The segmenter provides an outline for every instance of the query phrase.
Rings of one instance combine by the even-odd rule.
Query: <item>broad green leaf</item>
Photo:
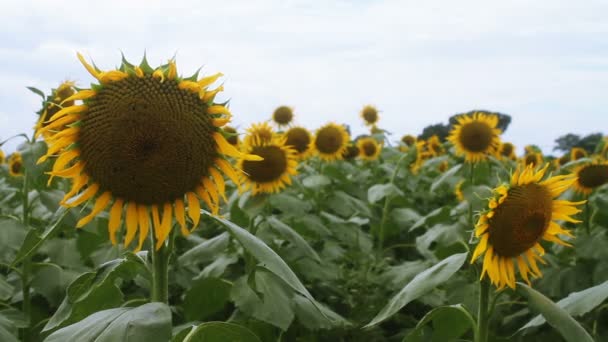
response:
[[[460,304],[438,307],[426,314],[418,323],[415,329],[404,338],[403,342],[416,342],[421,341],[422,335],[422,328],[432,320],[434,328],[432,341],[452,341],[456,340],[469,330],[476,327],[476,323],[474,319],[464,306]]]
[[[398,293],[388,303],[364,328],[368,328],[376,325],[390,317],[396,313],[406,305],[412,301],[417,299],[446,281],[456,272],[457,272],[464,263],[467,257],[468,253],[455,254],[447,258],[430,268],[419,274]]]
[[[261,342],[261,340],[250,330],[240,325],[224,322],[206,322],[196,327],[185,337],[184,342],[225,342],[229,341],[242,342]]]
[[[307,212],[311,210],[312,206],[308,201],[299,198],[293,195],[285,193],[278,193],[280,194],[275,194],[269,197],[269,202],[273,209],[277,209],[281,211],[285,216],[298,216],[306,214]]]
[[[416,222],[420,219],[420,214],[413,209],[409,208],[396,208],[391,211],[390,215],[393,221],[400,226],[404,226],[412,224]]]
[[[440,185],[445,184],[447,180],[451,178],[461,169],[463,164],[457,164],[445,172],[431,184],[430,190],[431,192],[435,192]]]
[[[430,212],[430,213],[416,221],[416,223],[409,228],[409,231],[412,231],[418,228],[425,226],[425,225],[430,226],[434,225],[434,224],[446,221],[450,216],[451,209],[447,206],[443,206],[445,207],[438,208]]]
[[[194,321],[204,321],[209,316],[222,310],[228,301],[232,285],[230,282],[216,278],[203,278],[194,282],[192,287],[186,292],[183,304],[183,309],[187,320]]]
[[[300,323],[309,329],[313,330],[324,329],[329,329],[339,327],[343,328],[351,325],[350,322],[324,305],[319,303],[314,304],[306,298],[297,294],[293,299],[294,305],[294,311],[297,318]],[[323,315],[319,315],[319,310],[323,311]]]
[[[307,241],[294,230],[291,227],[280,221],[274,216],[267,219],[270,226],[280,234],[284,238],[287,240],[303,253],[306,256],[318,262],[322,262],[315,250],[309,245]]]
[[[326,186],[330,184],[331,184],[331,179],[328,177],[324,175],[320,174],[316,174],[307,177],[302,180],[303,187],[304,186],[308,188],[317,189],[318,189]]]
[[[573,342],[593,342],[593,339],[583,327],[563,309],[542,294],[522,283],[517,283],[516,291],[528,299],[528,303],[531,308],[541,313],[550,325],[554,327],[565,339],[566,341]],[[519,330],[526,328],[526,325]]]
[[[608,281],[607,281],[599,285],[583,290],[584,291],[570,293],[567,297],[557,302],[556,305],[570,315],[575,316],[579,316],[591,311],[595,308],[603,303],[608,297]],[[536,326],[540,326],[546,322],[542,315],[538,315],[519,330]]]
[[[14,258],[21,245],[24,244],[29,229],[18,220],[11,218],[0,218],[0,256],[1,260],[7,263],[11,262]]]
[[[178,259],[178,264],[183,265],[189,265],[209,262],[215,258],[221,253],[225,251],[229,243],[229,233],[223,233],[219,235],[203,242],[182,254]]]
[[[14,287],[9,283],[8,283],[3,275],[0,275],[0,301],[8,301],[8,299],[12,297],[14,291]]]
[[[140,342],[165,342],[171,340],[171,311],[167,305],[160,303],[150,303],[134,308],[119,308],[99,311],[76,323],[63,328],[46,337],[45,342],[63,342],[67,341],[90,342],[114,342],[119,341]]]
[[[385,184],[378,184],[374,185],[368,189],[368,201],[373,204],[385,198],[386,197],[390,197],[403,195],[403,192],[392,183]]]

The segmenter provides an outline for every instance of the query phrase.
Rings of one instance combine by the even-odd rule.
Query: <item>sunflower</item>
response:
[[[508,286],[515,289],[515,271],[514,264],[517,263],[520,275],[529,284],[528,273],[536,278],[542,276],[536,262],[545,263],[542,258],[544,251],[540,243],[541,239],[567,246],[572,246],[561,240],[557,235],[573,237],[569,231],[564,229],[555,221],[580,222],[570,217],[580,211],[575,207],[585,202],[573,202],[555,199],[576,182],[576,177],[572,175],[553,176],[541,182],[549,164],[537,171],[530,165],[518,168],[512,175],[510,185],[504,184],[494,189],[494,197],[489,200],[488,210],[482,213],[475,228],[475,236],[480,239],[472,255],[471,264],[484,253],[481,279],[487,275],[492,283],[500,289]]]
[[[306,128],[297,126],[291,128],[285,132],[285,145],[293,147],[295,150],[298,158],[303,159],[307,157],[313,151],[312,146],[312,142],[313,138],[312,135]]]
[[[570,161],[570,154],[565,154],[561,157],[556,159],[555,162],[555,167],[557,168],[561,167]]]
[[[433,156],[438,156],[444,153],[445,153],[445,151],[441,142],[438,136],[437,135],[433,135],[427,140],[427,144],[426,144],[428,152]]]
[[[47,97],[44,102],[43,107],[39,113],[39,117],[35,127],[34,128],[36,132],[47,125],[50,118],[63,108],[69,107],[74,105],[74,100],[67,100],[76,92],[73,81],[65,81],[58,86],[58,88],[51,90],[51,95]],[[51,136],[53,131],[46,131],[43,135],[45,139]]]
[[[184,235],[189,233],[186,222],[186,208],[193,228],[198,225],[201,212],[199,198],[205,202],[214,214],[218,214],[220,197],[225,197],[225,182],[220,170],[238,185],[238,175],[224,156],[261,160],[259,156],[245,156],[227,142],[221,127],[229,122],[231,115],[226,105],[214,103],[215,95],[224,88],[208,89],[222,74],[217,74],[199,79],[196,74],[188,78],[178,76],[175,62],[171,60],[165,65],[152,70],[145,58],[138,67],[124,60],[117,70],[102,71],[87,62],[79,53],[78,58],[84,66],[99,82],[90,89],[82,89],[64,101],[82,100],[83,104],[67,107],[57,112],[38,133],[57,131],[50,140],[47,154],[39,159],[39,163],[58,153],[49,182],[54,176],[73,179],[73,186],[60,203],[66,207],[75,207],[95,197],[92,211],[76,224],[81,228],[111,204],[108,229],[110,239],[114,245],[124,210],[126,226],[125,246],[130,245],[139,230],[139,243],[135,249],[140,250],[151,226],[157,241],[155,248],[159,249],[170,234],[174,216]],[[153,223],[150,227],[150,214]]]
[[[263,140],[258,137],[253,137],[245,148],[247,153],[257,155],[262,157],[263,161],[253,161],[243,158],[239,159],[238,163],[238,167],[241,171],[241,179],[245,185],[244,189],[250,189],[254,195],[258,193],[273,193],[278,192],[286,186],[291,184],[291,176],[297,174],[297,160],[296,151],[290,146],[284,146],[284,138],[275,137],[269,142]]]
[[[316,151],[321,159],[327,161],[338,160],[342,158],[350,140],[349,134],[343,126],[332,123],[329,123],[317,130],[313,144]]]
[[[574,184],[574,188],[577,192],[588,195],[595,189],[607,183],[608,183],[608,162],[598,160],[578,166],[573,173],[577,176],[577,180]]]
[[[14,177],[17,177],[23,175],[23,163],[21,154],[17,152],[13,152],[8,158],[8,170],[10,175]]]
[[[227,133],[225,138],[227,142],[234,146],[238,146],[239,144],[239,139],[237,129],[231,126],[224,126],[223,129],[224,133]]]
[[[465,181],[464,179],[462,180],[461,180],[457,183],[456,184],[454,190],[454,194],[458,200],[460,202],[464,201],[464,194],[462,190],[462,187]]]
[[[259,139],[263,142],[271,142],[275,134],[273,129],[267,122],[257,123],[252,124],[247,130],[247,134],[244,138],[244,144],[247,145],[252,144],[254,139],[255,140]]]
[[[532,165],[532,167],[536,167],[540,165],[543,161],[543,157],[541,153],[537,152],[528,152],[524,157],[522,161],[524,165]]]
[[[411,146],[416,143],[417,140],[415,136],[411,135],[405,135],[401,138],[401,142],[407,146]]]
[[[359,155],[362,159],[370,161],[376,160],[380,154],[382,147],[382,145],[377,142],[375,138],[369,137],[363,137],[357,141],[357,146],[359,151],[360,151]]]
[[[276,108],[273,114],[272,118],[275,123],[280,127],[286,126],[290,124],[292,121],[294,116],[292,108],[287,106],[281,106],[277,108]]]
[[[583,158],[585,158],[588,156],[587,151],[581,148],[577,147],[573,147],[570,152],[570,160],[573,161]]]
[[[360,153],[360,150],[356,143],[352,142],[350,142],[344,152],[343,157],[346,160],[352,160],[358,157]]]
[[[426,141],[422,140],[420,140],[415,143],[416,155],[416,160],[412,163],[411,168],[412,173],[416,174],[421,167],[425,160],[426,160],[433,156],[428,151],[426,147]]]
[[[378,110],[374,106],[368,105],[367,105],[361,110],[360,115],[364,121],[365,125],[372,126],[370,125],[375,125],[379,120],[379,114]]]
[[[477,162],[485,159],[487,154],[495,154],[500,144],[499,136],[501,133],[500,129],[496,128],[499,120],[497,115],[488,115],[477,112],[471,115],[462,115],[457,118],[458,124],[455,125],[447,139],[455,145],[457,155],[465,154],[465,161],[472,162]]]
[[[437,168],[438,168],[438,171],[442,173],[448,170],[449,166],[449,164],[448,160],[445,160],[440,163],[439,164]]]
[[[512,143],[506,142],[505,142],[500,145],[499,152],[499,157],[500,157],[512,160],[516,160],[515,147]]]
[[[5,155],[3,151],[1,149],[0,152],[0,165],[4,164],[5,160]]]

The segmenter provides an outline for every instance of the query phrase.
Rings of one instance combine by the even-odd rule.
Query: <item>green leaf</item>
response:
[[[274,216],[267,219],[270,226],[280,234],[284,238],[292,244],[306,256],[320,263],[321,259],[313,248],[309,245],[307,241],[294,230],[291,227],[280,221]]]
[[[206,322],[193,329],[186,337],[183,341],[186,342],[224,342],[228,341],[243,342],[261,342],[261,340],[250,330],[240,325],[223,322]]]
[[[230,296],[230,291],[233,285],[228,281],[216,278],[203,278],[194,282],[193,286],[186,292],[183,304],[184,314],[189,321],[204,321],[208,317],[222,310],[228,301]]]
[[[209,261],[213,260],[221,253],[225,251],[229,243],[229,233],[223,233],[219,235],[203,242],[182,254],[178,259],[178,264],[183,266],[209,262]]]
[[[409,208],[396,208],[391,211],[390,216],[395,223],[401,226],[405,226],[417,222],[420,218],[420,214],[413,209]]]
[[[456,340],[469,330],[476,327],[476,322],[464,306],[460,304],[438,307],[429,312],[419,321],[414,330],[409,333],[402,341],[407,342],[422,341],[422,328],[432,320],[434,324],[432,341],[452,341]]]
[[[390,301],[364,328],[368,328],[376,325],[390,317],[396,313],[407,304],[432,290],[449,279],[454,273],[458,271],[465,261],[468,253],[455,254],[447,258],[430,268],[419,274],[396,295]]]
[[[385,198],[385,197],[402,196],[403,192],[392,183],[388,183],[386,184],[378,184],[374,185],[368,189],[368,201],[373,204]]]
[[[134,308],[119,308],[100,311],[89,316],[81,321],[58,330],[46,338],[43,342],[63,342],[68,341],[91,342],[114,342],[119,341],[140,342],[165,342],[171,340],[171,311],[167,305],[160,303],[150,303]]]
[[[328,177],[324,175],[319,174],[315,174],[307,177],[302,180],[302,182],[303,186],[308,188],[317,189],[324,187],[331,184],[331,179]]]
[[[12,218],[1,218],[0,221],[0,243],[0,260],[7,262],[7,263],[13,260],[19,248],[24,242],[28,233],[28,228],[19,221]]]
[[[293,299],[294,305],[293,309],[299,322],[307,328],[312,330],[325,329],[329,329],[339,327],[343,328],[352,325],[350,322],[324,305],[318,303],[315,305],[309,300],[297,294]],[[319,310],[323,311],[323,315],[319,315]]]
[[[595,308],[603,303],[608,297],[608,281],[607,281],[599,285],[583,290],[584,291],[570,293],[567,297],[557,302],[556,305],[570,315],[575,316],[579,316],[591,311]],[[542,325],[547,321],[540,315],[538,315],[529,322],[519,330]]]
[[[312,205],[308,202],[292,195],[285,193],[279,193],[269,197],[269,202],[272,207],[281,211],[286,216],[298,216],[303,215],[312,209]]]
[[[4,276],[0,274],[0,301],[8,301],[12,296],[14,291],[14,287],[6,281]]]
[[[550,325],[554,327],[568,342],[593,342],[593,339],[582,326],[563,309],[542,294],[522,283],[517,283],[516,291],[528,299],[528,303],[531,308],[541,313]],[[519,330],[526,328],[527,324]]]
[[[27,86],[26,88],[32,92],[42,97],[43,101],[46,99],[44,92],[34,87]]]
[[[430,226],[440,222],[446,221],[450,216],[451,209],[447,206],[443,206],[445,207],[438,208],[434,210],[425,216],[421,218],[413,225],[409,229],[410,232],[418,228],[425,226],[425,225]]]
[[[435,192],[439,186],[440,186],[445,183],[449,179],[453,177],[461,168],[463,164],[458,164],[456,165],[445,172],[431,184],[430,191],[431,192]]]

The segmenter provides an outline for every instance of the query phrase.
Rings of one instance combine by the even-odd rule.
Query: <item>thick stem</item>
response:
[[[22,306],[22,310],[26,318],[28,325],[23,329],[22,333],[23,341],[26,342],[30,340],[31,311],[30,282],[31,261],[29,256],[23,259],[22,266],[21,276],[23,299]],[[27,170],[25,170],[23,175],[22,200],[22,222],[25,227],[29,227],[29,179]]]
[[[168,267],[170,255],[169,247],[165,244],[162,244],[158,251],[155,247],[156,243],[156,239],[153,232],[151,232],[152,242],[152,262],[153,266],[151,300],[153,302],[159,302],[168,304]]]
[[[477,323],[477,328],[475,336],[475,342],[487,342],[488,336],[489,314],[489,282],[485,279],[479,280],[479,301]]]
[[[385,227],[388,216],[388,214],[391,198],[390,196],[386,196],[382,214],[381,223],[380,223],[378,239],[378,252],[382,252],[384,244]],[[390,180],[390,184],[394,184],[397,175],[400,167],[401,162],[402,162],[408,154],[403,154],[398,160],[393,173]]]

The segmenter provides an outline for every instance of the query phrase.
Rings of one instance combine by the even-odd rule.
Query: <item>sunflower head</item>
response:
[[[575,207],[585,202],[573,202],[555,199],[577,181],[574,175],[555,176],[542,180],[549,165],[547,163],[544,168],[537,170],[531,165],[519,168],[513,173],[510,183],[501,185],[494,189],[494,196],[488,201],[488,209],[481,215],[475,228],[475,236],[480,239],[472,255],[472,262],[485,253],[481,277],[489,276],[491,282],[500,289],[508,286],[515,289],[515,263],[522,278],[529,283],[528,274],[538,278],[542,275],[536,262],[545,263],[542,258],[544,250],[539,241],[544,240],[568,246],[558,235],[573,237],[571,233],[560,226],[558,221],[579,222],[570,216],[581,211]]]
[[[285,132],[285,145],[290,146],[295,150],[297,156],[302,159],[307,157],[312,151],[312,142],[313,138],[311,133],[307,129],[303,127],[296,126],[291,128]]]
[[[361,117],[364,121],[365,125],[370,125],[368,126],[375,125],[379,120],[379,113],[376,107],[375,107],[371,105],[367,105],[361,110],[360,115]]]
[[[411,146],[416,143],[417,140],[415,136],[411,135],[404,135],[401,139],[401,141],[404,145],[409,146]]]
[[[449,164],[448,160],[443,160],[437,167],[439,172],[443,173],[449,169]]]
[[[3,151],[1,149],[0,152],[0,165],[4,164],[5,160],[5,155]]]
[[[238,132],[235,127],[229,126],[224,126],[223,129],[224,134],[225,132],[226,137],[225,137],[227,142],[234,146],[238,146],[239,144],[239,139]]]
[[[500,144],[499,136],[501,132],[497,127],[498,121],[498,116],[492,114],[488,115],[477,112],[470,115],[462,115],[457,118],[457,123],[450,132],[447,139],[455,145],[457,155],[465,154],[465,160],[469,162],[477,162],[485,159],[488,154],[495,154]]]
[[[602,161],[598,160],[580,165],[574,170],[577,180],[574,184],[574,189],[578,192],[587,195],[591,194],[593,190],[603,185],[608,183],[608,161]]]
[[[197,74],[190,77],[180,77],[174,60],[155,68],[150,67],[145,58],[138,66],[124,60],[117,70],[101,71],[78,56],[83,65],[99,81],[89,89],[83,89],[63,101],[82,101],[83,103],[64,108],[55,113],[38,133],[52,132],[47,154],[40,158],[39,163],[52,156],[58,156],[49,175],[73,179],[73,186],[61,202],[65,206],[74,207],[94,198],[93,210],[76,224],[80,228],[111,204],[108,230],[112,242],[116,244],[116,234],[121,226],[123,210],[126,216],[125,245],[129,246],[139,231],[139,241],[137,249],[141,249],[151,227],[156,241],[156,248],[160,248],[170,233],[175,217],[185,235],[190,231],[186,222],[186,210],[194,229],[200,220],[200,198],[206,203],[213,213],[218,213],[220,197],[224,197],[225,182],[220,170],[238,184],[237,173],[227,161],[226,156],[260,160],[258,156],[245,156],[227,142],[222,127],[230,121],[231,115],[226,105],[215,102],[215,95],[224,88],[209,88],[222,74],[217,74],[199,79]]]
[[[21,154],[17,152],[13,152],[8,158],[8,170],[10,175],[14,177],[17,177],[23,175],[23,162]]]
[[[503,158],[514,160],[516,159],[515,151],[515,147],[512,143],[506,142],[505,142],[500,145],[499,154],[499,156]]]
[[[360,153],[360,150],[356,143],[352,142],[348,144],[348,145],[344,152],[343,158],[346,160],[352,160],[358,157]]]
[[[347,147],[350,139],[349,135],[344,126],[332,123],[328,123],[317,130],[313,144],[315,150],[321,159],[327,161],[338,160],[343,158],[343,154]]]
[[[532,167],[539,167],[543,160],[543,157],[541,153],[537,152],[530,152],[525,155],[522,161],[523,164],[527,166],[528,165],[532,165]]]
[[[456,184],[454,190],[454,194],[458,200],[460,202],[464,201],[465,198],[462,189],[463,183],[464,185],[465,179],[461,180],[457,183]]]
[[[426,145],[426,141],[422,140],[418,140],[415,144],[416,154],[416,159],[411,165],[411,169],[412,173],[416,174],[421,167],[425,160],[426,160],[432,157],[431,153],[428,150]]]
[[[377,142],[375,138],[369,137],[364,137],[356,141],[359,152],[360,159],[368,160],[369,161],[376,160],[380,154],[382,147],[382,145]]]
[[[281,106],[277,108],[276,108],[273,114],[272,118],[275,123],[280,127],[289,125],[292,121],[294,116],[292,108],[287,106]]]
[[[563,156],[557,159],[556,160],[556,166],[560,167],[566,164],[570,161],[570,154],[564,154]]]
[[[278,192],[287,186],[291,184],[291,176],[296,175],[297,160],[296,151],[290,146],[285,146],[284,138],[275,137],[269,142],[256,137],[251,140],[251,143],[245,146],[247,153],[260,156],[264,159],[260,161],[252,161],[241,158],[238,162],[238,167],[241,171],[241,179],[245,185],[245,189],[250,189],[254,195],[260,193],[273,193]]]
[[[570,160],[573,161],[583,158],[585,158],[588,156],[587,151],[582,148],[577,147],[573,147],[570,152]]]
[[[276,134],[273,129],[266,121],[261,123],[256,123],[252,124],[247,130],[247,134],[244,139],[244,144],[248,145],[253,143],[257,143],[257,140],[260,140],[262,142],[271,142]]]
[[[433,156],[438,156],[446,152],[438,136],[436,135],[432,135],[428,140],[426,146],[429,153]]]
[[[39,117],[34,130],[37,131],[44,127],[48,124],[48,120],[56,113],[62,109],[74,105],[74,100],[66,100],[76,93],[74,81],[64,81],[56,89],[52,89],[50,94],[43,103],[43,107],[39,112]],[[43,135],[46,139],[52,132],[48,131]]]

